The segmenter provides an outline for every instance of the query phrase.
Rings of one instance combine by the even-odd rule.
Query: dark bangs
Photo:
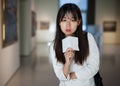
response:
[[[71,13],[76,21],[81,19],[81,15],[78,8],[77,10],[76,7],[77,6],[69,5],[66,4],[65,6],[62,6],[58,14],[59,14],[58,17],[58,22],[61,22],[63,18],[66,14]]]

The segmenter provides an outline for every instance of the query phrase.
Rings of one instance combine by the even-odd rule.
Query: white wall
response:
[[[1,0],[0,2],[0,59],[1,57]],[[1,73],[1,69],[2,65],[1,64],[1,59],[0,61],[0,77],[2,74]],[[2,85],[2,78],[0,78],[0,86]]]
[[[36,43],[36,36],[33,36],[31,39],[31,45],[30,43],[31,47],[31,52],[35,49]],[[33,0],[31,0],[31,11],[35,11],[36,13],[35,2],[34,0]]]
[[[118,9],[119,4],[116,4],[119,2],[116,0],[96,0],[96,25],[103,25],[103,21],[116,21],[117,22],[117,26],[116,30],[117,28],[116,32],[103,32],[103,43],[106,44],[120,44],[120,27],[118,27],[119,25],[119,20],[118,16],[119,18],[118,14],[119,14],[117,7]]]
[[[19,67],[20,63],[18,62],[20,61],[19,58],[20,60],[19,55],[19,40],[13,44],[4,48],[1,47],[1,24],[0,27],[0,86],[4,86],[5,84],[15,72]],[[18,19],[18,29],[16,30],[19,30],[19,16]],[[18,7],[19,5],[19,0],[18,1]],[[1,23],[1,18],[0,19],[0,25]],[[1,1],[0,0],[0,5],[1,5]],[[1,17],[1,12],[0,11],[0,15]],[[1,10],[1,6],[0,7]]]
[[[54,37],[55,27],[55,22],[58,9],[58,0],[35,0],[35,6],[37,14],[37,39],[36,37],[38,43],[39,42],[45,42],[52,41]],[[41,30],[40,27],[40,21],[49,21],[50,22],[50,26],[48,30]]]
[[[15,72],[18,68],[20,64],[19,61],[20,61],[19,58],[19,50],[18,45],[19,47],[18,42],[14,43],[14,44],[3,49],[2,48],[0,60],[1,60],[1,66],[2,66],[0,70],[2,75],[1,76],[0,78],[2,78],[2,85],[0,85],[1,86],[5,84]]]

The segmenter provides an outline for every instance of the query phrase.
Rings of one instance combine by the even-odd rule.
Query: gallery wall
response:
[[[34,49],[36,44],[34,43],[36,43],[35,40],[35,36],[32,36],[31,33],[31,22],[29,24],[29,27],[28,24],[25,25],[28,26],[27,28],[24,28],[24,32],[26,29],[26,32],[30,35],[26,36],[29,37],[23,40],[20,40],[20,35],[24,35],[23,32],[20,32],[21,29],[20,29],[22,25],[20,25],[20,21],[21,17],[20,11],[21,9],[20,4],[20,0],[17,0],[18,1],[17,8],[18,9],[17,12],[17,28],[18,40],[14,43],[5,47],[2,47],[2,39],[1,39],[2,37],[1,30],[2,32],[1,28],[2,30],[1,25],[1,19],[2,21],[1,16],[2,16],[1,13],[1,5],[0,8],[0,86],[5,86],[5,85],[8,81],[14,74],[20,66],[20,41],[23,41],[23,43],[27,41],[27,45],[29,44],[28,48],[27,49],[29,48],[29,53],[26,54],[29,55],[30,55],[30,54]],[[31,21],[31,12],[33,10],[35,11],[34,5],[33,4],[35,3],[31,2],[29,1],[31,0],[24,0],[24,1],[28,1],[22,4],[26,5],[24,4],[29,4],[28,6],[30,10],[29,10],[30,12],[29,16],[30,18],[26,21]],[[21,21],[25,21],[25,19],[21,20]],[[1,0],[0,1],[0,6],[1,4]],[[23,0],[21,0],[22,2]]]
[[[20,62],[19,53],[19,40],[18,40],[12,44],[7,46],[3,48],[2,45],[2,41],[1,37],[2,39],[1,35],[2,36],[1,32],[2,34],[1,29],[1,11],[0,14],[0,86],[4,86],[5,84],[15,72],[19,67],[20,65],[19,60]],[[18,33],[19,34],[19,16],[18,18],[18,23],[17,27]],[[18,1],[18,5],[17,6],[19,7],[19,0]],[[0,1],[0,6],[1,4],[1,0]],[[0,8],[1,10],[1,5]],[[18,10],[19,13],[19,8]],[[18,36],[19,39],[19,35]]]
[[[53,40],[55,31],[55,22],[58,9],[58,0],[35,0],[35,5],[37,17],[37,37],[36,35],[37,42],[48,42]],[[46,24],[46,27],[45,26],[43,30],[42,27],[41,29],[40,22],[45,22],[47,24],[48,23],[49,23],[49,27],[48,28]]]
[[[120,12],[119,8],[120,6],[120,1],[118,0],[96,0],[96,18],[95,16],[96,21],[96,25],[100,25],[103,26],[103,22],[106,21],[115,21],[117,25],[116,26],[116,31],[108,31],[104,32],[104,27],[103,30],[103,44],[120,44],[120,26],[119,28],[120,24],[120,20],[119,16]]]
[[[37,27],[36,25],[35,32],[35,36],[33,36],[32,35],[31,40],[30,44],[31,42],[30,46],[31,44],[31,50],[30,48],[31,51],[29,52],[33,52],[36,47],[36,33]],[[35,12],[35,16],[38,16],[36,14],[35,1],[33,0],[31,0],[31,11]],[[38,18],[34,19],[37,21],[36,19]],[[36,23],[37,25],[37,22]],[[31,26],[31,28],[32,28],[32,27]]]
[[[120,1],[118,0],[95,0],[96,4],[95,2],[96,9],[95,7],[95,25],[103,27],[103,22],[106,21],[116,21],[117,25],[116,26],[116,31],[114,32],[103,32],[103,37],[102,35],[103,39],[102,37],[103,41],[103,44],[120,44],[120,22],[119,24],[120,20],[119,15],[120,14],[120,10],[117,8],[120,8]],[[55,20],[56,14],[58,10],[58,0],[51,0],[53,1],[45,0],[35,0],[37,15],[37,25],[38,23],[37,30],[37,41],[40,42],[48,42],[52,40],[54,36],[53,33],[54,35],[55,29]],[[49,30],[41,30],[40,27],[40,20],[42,20],[42,19],[50,21],[50,26],[54,25],[53,26],[51,30],[52,32],[51,34],[50,29],[49,27]],[[52,20],[54,20],[54,22],[52,25]],[[51,2],[53,3],[50,3]]]
[[[0,16],[0,59],[1,57],[1,44],[2,46],[1,41],[1,13]],[[2,78],[0,78],[0,86],[2,85]],[[0,14],[1,12],[1,0],[0,2]],[[0,71],[2,66],[1,65],[1,59],[0,62]],[[0,72],[0,77],[1,75],[1,70]]]

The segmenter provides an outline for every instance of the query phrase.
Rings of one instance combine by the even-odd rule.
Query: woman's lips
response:
[[[66,29],[66,32],[71,32],[71,30],[70,29]]]

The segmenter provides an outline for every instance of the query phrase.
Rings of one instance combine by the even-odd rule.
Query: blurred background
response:
[[[73,3],[77,4],[80,8],[82,13],[83,23],[83,30],[92,33],[96,41],[99,48],[100,54],[100,73],[103,79],[103,82],[104,86],[120,86],[120,81],[119,83],[120,77],[120,42],[120,0],[0,0],[0,86],[58,86],[59,82],[54,73],[51,62],[49,54],[49,47],[54,38],[55,33],[55,29],[56,17],[58,10],[64,3]]]

